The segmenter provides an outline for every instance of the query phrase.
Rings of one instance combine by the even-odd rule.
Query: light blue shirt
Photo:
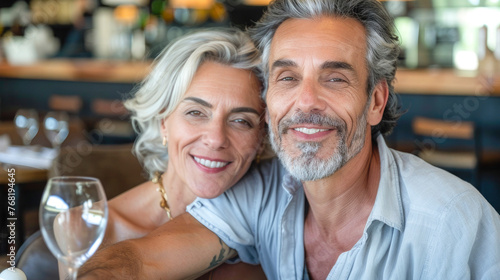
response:
[[[326,279],[486,279],[500,280],[500,216],[473,186],[446,172],[428,164],[413,155],[388,149],[382,136],[377,137],[381,163],[381,178],[375,203],[366,224],[362,238],[348,251],[341,254]],[[269,279],[308,279],[305,264],[304,241],[304,216],[306,200],[301,183],[292,178],[276,159],[251,170],[238,184],[216,199],[198,199],[188,206],[188,212],[214,232],[230,247],[236,249],[242,261],[254,264],[260,263]]]

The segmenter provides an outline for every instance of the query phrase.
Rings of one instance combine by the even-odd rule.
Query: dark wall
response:
[[[81,113],[81,117],[88,117],[92,115],[90,105],[92,100],[97,98],[114,100],[115,99],[123,100],[130,93],[135,84],[127,83],[114,83],[92,82],[44,80],[28,79],[0,78],[0,120],[9,120],[13,118],[17,109],[22,108],[34,108],[42,112],[49,111],[48,102],[50,96],[54,94],[59,95],[77,95],[81,97],[83,101],[83,105]]]

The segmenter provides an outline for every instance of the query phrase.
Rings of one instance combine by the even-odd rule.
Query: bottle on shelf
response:
[[[495,55],[489,48],[487,44],[487,39],[488,33],[487,35],[488,30],[486,25],[484,25],[479,29],[478,36],[478,53],[477,51],[478,57],[478,75],[488,79],[493,78],[495,75],[496,62]]]
[[[494,52],[495,60],[495,76],[500,77],[500,25],[499,25],[496,30],[496,43]]]

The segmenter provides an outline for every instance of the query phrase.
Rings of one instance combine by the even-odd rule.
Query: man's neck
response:
[[[372,145],[371,139],[367,137],[364,148],[343,167],[328,178],[312,182],[304,182],[304,188],[310,207],[305,219],[304,230],[304,240],[306,260],[306,264],[311,279],[325,279],[341,254],[351,249],[362,236],[363,231],[374,204],[380,178],[380,159],[377,147]]]
[[[304,188],[310,207],[308,215],[308,219],[312,219],[317,228],[326,236],[344,227],[351,228],[353,223],[358,224],[364,220],[363,227],[374,204],[380,178],[380,160],[377,146],[372,144],[371,139],[368,138],[362,150],[345,165],[331,176],[321,180],[304,182]]]

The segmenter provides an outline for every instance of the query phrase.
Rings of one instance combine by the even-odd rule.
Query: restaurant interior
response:
[[[13,188],[17,225],[15,229],[16,251],[21,251],[24,243],[34,240],[33,235],[39,234],[38,214],[41,197],[48,179],[54,176],[73,175],[96,177],[101,180],[108,200],[146,180],[146,175],[131,151],[136,136],[123,102],[150,70],[152,61],[168,43],[189,32],[202,28],[235,26],[244,29],[258,20],[269,1],[265,0],[1,0],[0,5],[0,154],[1,216],[2,224],[10,218],[6,203],[11,196],[8,191],[13,167],[16,173]],[[500,0],[415,0],[411,1],[382,1],[394,19],[401,42],[401,51],[395,86],[402,109],[406,111],[399,120],[394,132],[386,137],[388,144],[395,149],[415,154],[432,164],[451,172],[474,185],[496,210],[500,212],[500,49]],[[10,229],[1,227],[0,253],[3,258],[9,251]],[[9,264],[2,260],[0,270]]]

